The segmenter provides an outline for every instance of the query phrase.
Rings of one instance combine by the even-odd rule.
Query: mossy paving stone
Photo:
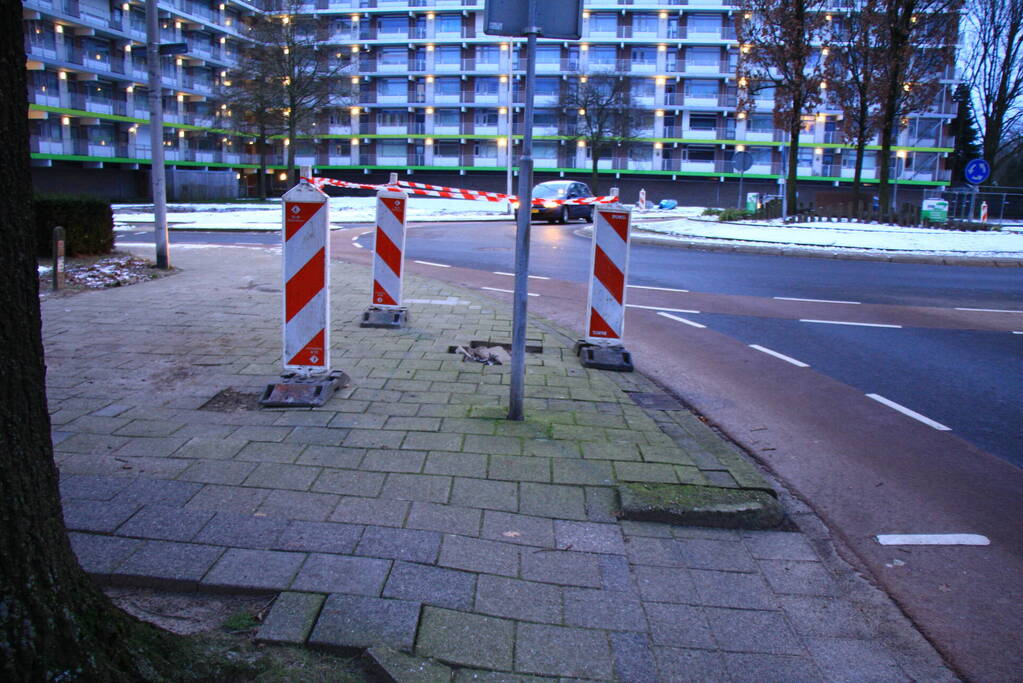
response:
[[[621,503],[621,518],[629,520],[662,522],[679,525],[750,529],[776,529],[785,522],[785,515],[778,501],[769,493],[759,490],[720,488],[713,486],[630,483],[618,486]]]

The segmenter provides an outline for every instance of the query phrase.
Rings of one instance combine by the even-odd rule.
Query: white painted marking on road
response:
[[[514,290],[503,289],[499,288],[489,287],[481,287],[481,289],[485,290],[505,293],[514,294]],[[541,295],[534,293],[526,293],[532,297],[537,297]]]
[[[877,394],[868,394],[866,396],[895,410],[921,422],[939,431],[951,431],[951,428],[928,418],[906,407]]]
[[[450,268],[451,266],[446,264],[442,264],[433,262],[418,260],[414,260],[414,262],[419,264],[437,267],[446,268]]]
[[[807,298],[785,297],[776,297],[774,299],[778,300],[802,302],[821,303],[860,305],[862,302],[855,301],[833,300],[823,300]]]
[[[984,312],[1007,313],[1023,313],[1023,310],[994,309],[980,308],[956,307],[955,310],[965,311]]]
[[[1023,334],[1023,331],[1012,331],[1012,334]]]
[[[632,285],[628,285],[629,288],[649,290],[662,291],[674,292],[683,293],[687,293],[691,290],[683,289],[678,289],[662,287],[648,286]]]
[[[505,276],[515,277],[514,273],[503,272],[499,271],[493,271],[493,274]],[[528,275],[528,278],[532,279],[543,280],[548,280],[551,278],[544,276],[532,275]]]
[[[658,315],[689,325],[696,328],[705,329],[706,325],[701,324],[684,318],[667,313],[662,311],[663,312],[658,312]]]
[[[353,240],[353,246],[357,248],[362,249],[364,248],[364,246]]]
[[[885,328],[891,328],[902,329],[901,325],[888,324],[870,323],[843,321],[821,320],[813,319],[800,319],[800,322],[828,324],[858,326]]]
[[[805,363],[788,356],[756,344],[750,344],[749,346],[754,349],[775,357],[799,367],[809,367],[809,365]]]
[[[461,300],[456,297],[451,296],[446,299],[403,299],[407,303],[443,305],[463,305],[471,302]]]
[[[673,312],[677,313],[696,314],[701,312],[697,310],[681,309],[657,306],[649,306],[633,304],[626,304],[626,307],[648,310]]]
[[[875,536],[880,545],[962,545],[985,546],[990,545],[990,540],[985,536],[977,534],[887,534]]]

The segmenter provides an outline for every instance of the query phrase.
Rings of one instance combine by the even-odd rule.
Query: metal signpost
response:
[[[980,186],[990,175],[991,168],[989,163],[985,160],[981,158],[976,158],[967,163],[964,170],[964,175],[967,182],[972,186],[972,190],[969,220],[973,221],[975,214],[975,209],[976,197]]]
[[[65,229],[61,226],[56,226],[53,230],[53,259],[52,286],[53,290],[59,290],[64,287],[65,277]]]
[[[738,199],[737,208],[742,208],[744,199],[743,190],[744,173],[750,169],[753,163],[753,158],[750,153],[743,151],[733,153],[732,162],[734,168],[740,175],[738,193]]]
[[[519,164],[519,181],[515,260],[515,283],[513,299],[513,330],[512,339],[509,420],[523,420],[528,271],[533,176],[532,133],[534,114],[535,72],[536,43],[539,35],[550,38],[578,40],[581,36],[582,0],[567,0],[541,3],[537,0],[487,0],[485,7],[484,33],[491,35],[525,36],[527,40],[524,118],[522,155]]]
[[[154,207],[154,225],[157,267],[163,269],[170,268],[168,235],[166,212],[166,188],[164,158],[162,88],[160,32],[159,27],[158,0],[146,0],[146,35],[147,47],[148,101],[150,113],[149,123],[151,150],[151,184]]]

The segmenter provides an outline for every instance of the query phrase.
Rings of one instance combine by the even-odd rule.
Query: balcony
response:
[[[32,153],[51,154],[63,154],[64,145],[61,140],[54,140],[44,139],[38,136],[33,135],[30,139],[30,150]]]

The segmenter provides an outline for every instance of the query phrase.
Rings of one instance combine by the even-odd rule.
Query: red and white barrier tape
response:
[[[300,178],[320,189],[325,185],[353,189],[401,191],[407,194],[455,199],[496,202],[505,201],[519,202],[517,196],[476,190],[470,190],[402,181],[398,181],[397,185],[383,184],[367,184],[320,177]],[[531,204],[535,206],[545,206],[551,203],[557,206],[573,205],[611,204],[620,201],[618,196],[598,196],[567,199],[555,199],[533,198]]]

